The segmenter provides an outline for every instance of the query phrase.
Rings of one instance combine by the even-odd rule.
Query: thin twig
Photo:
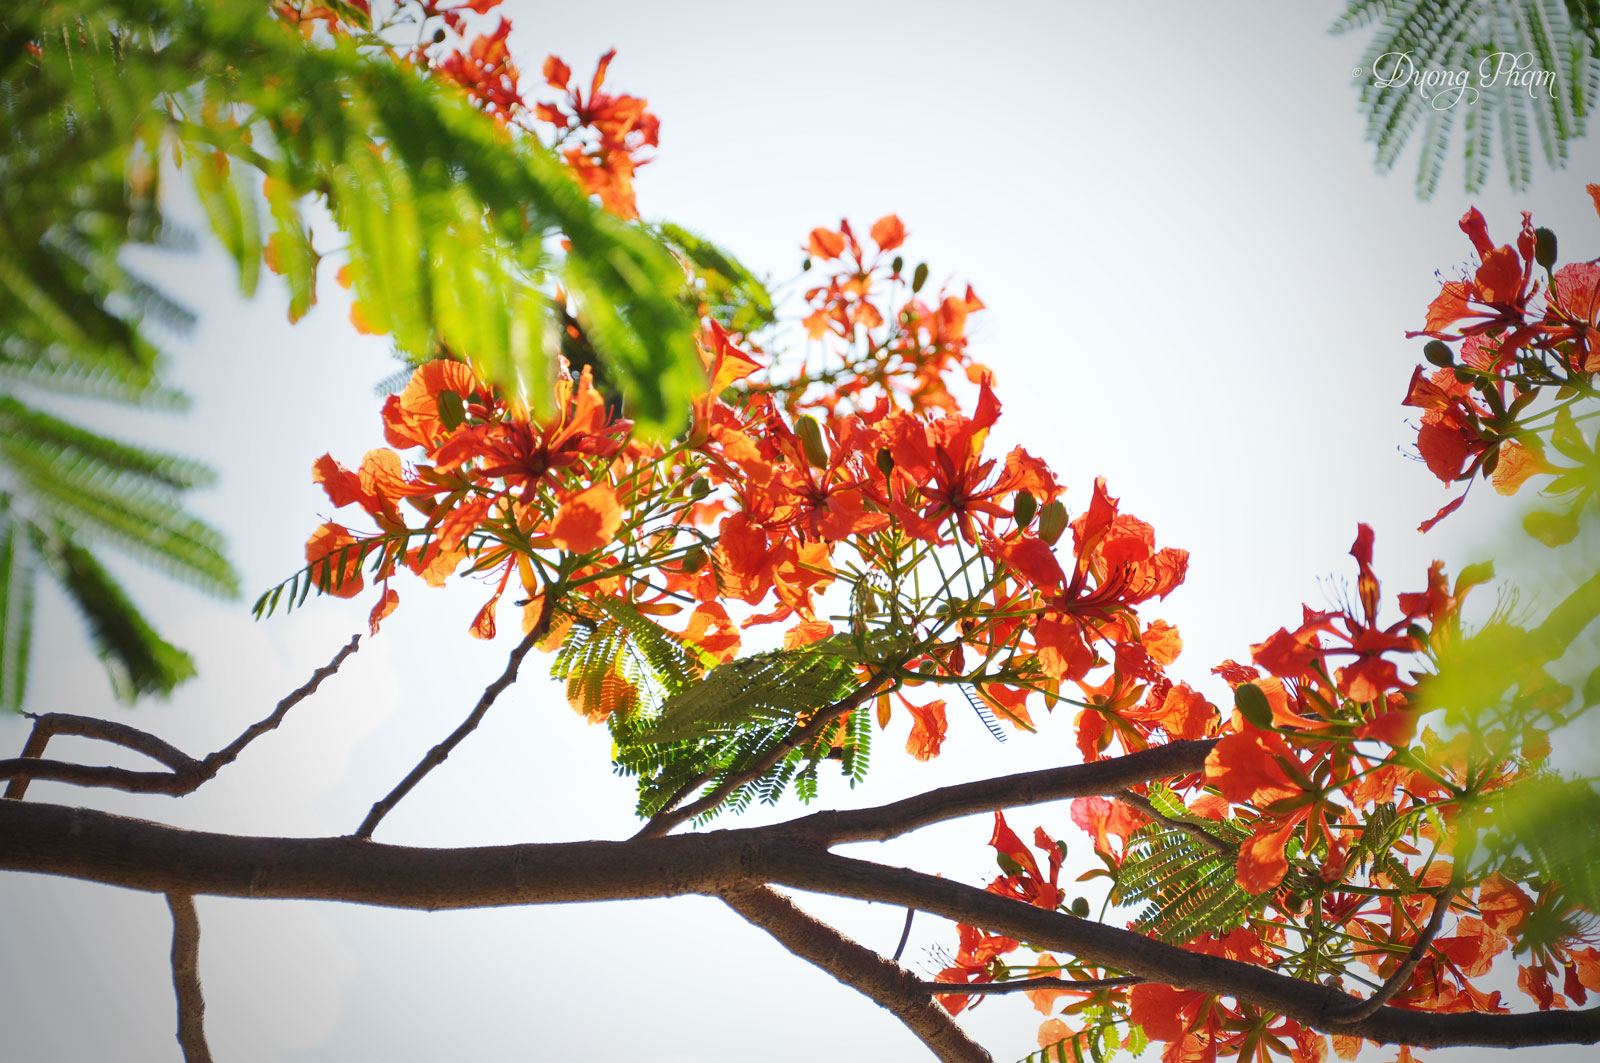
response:
[[[633,837],[638,839],[662,837],[680,824],[715,808],[740,787],[763,776],[788,753],[814,741],[840,716],[851,711],[874,694],[883,677],[876,674],[858,689],[819,711],[804,725],[779,742],[744,768],[731,772],[712,790],[698,799],[680,808],[662,808]],[[696,781],[694,786],[710,779],[708,775]]]
[[[1359,1022],[1373,1015],[1406,986],[1441,928],[1445,915],[1459,888],[1453,881],[1438,894],[1430,921],[1404,959],[1391,975],[1372,995],[1355,1007],[1328,1013],[1328,1021],[1343,1024]]]
[[[908,942],[916,909],[912,907],[908,907],[902,932],[891,960],[893,962],[899,961]]]
[[[1187,834],[1225,858],[1237,859],[1239,851],[1237,846],[1213,834],[1198,824],[1170,817],[1160,812],[1149,799],[1130,790],[1118,790],[1114,795],[1116,799],[1164,825]]]
[[[212,1058],[205,1035],[204,1024],[205,1003],[198,968],[199,923],[192,894],[167,893],[167,902],[173,918],[174,931],[171,952],[171,966],[177,1006],[177,1039],[182,1049],[186,1063],[211,1063]]]
[[[1066,990],[1086,992],[1095,992],[1106,989],[1142,984],[1148,980],[1133,976],[1079,981],[1054,977],[1044,977],[1010,980],[1002,982],[968,983],[920,982],[920,987],[927,993],[938,995],[981,994],[994,995],[1045,990]]]
[[[197,761],[162,739],[124,723],[63,713],[47,713],[34,716],[34,726],[19,758],[0,759],[0,778],[11,779],[3,798],[21,800],[32,778],[83,786],[112,788],[138,793],[155,793],[180,796],[193,792],[239,756],[248,745],[263,734],[278,727],[290,709],[316,691],[322,681],[337,672],[344,660],[358,649],[360,638],[357,634],[303,684],[280,701],[271,714],[250,726],[227,746]],[[99,740],[139,752],[171,768],[166,772],[143,771],[41,759],[48,740],[58,734]]]
[[[375,803],[353,836],[360,839],[370,839],[377,826],[390,810],[412,790],[426,775],[443,762],[450,754],[480,723],[498,696],[515,681],[522,660],[545,637],[553,612],[556,596],[547,590],[537,623],[512,651],[502,674],[485,689],[471,712],[451,734],[432,748],[412,770],[384,797]]]
[[[974,1042],[932,998],[912,973],[849,938],[794,905],[789,899],[768,887],[759,887],[722,894],[725,903],[754,925],[766,931],[793,954],[818,967],[842,983],[862,993],[893,1014],[943,1063],[992,1063],[990,1053]]]

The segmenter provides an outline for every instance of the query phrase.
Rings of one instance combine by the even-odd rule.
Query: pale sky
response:
[[[1414,199],[1410,156],[1387,178],[1373,174],[1351,75],[1367,37],[1329,38],[1335,4],[1042,3],[540,4],[511,1],[513,52],[531,73],[554,51],[585,81],[602,51],[618,48],[607,87],[646,97],[662,122],[660,158],[638,174],[640,210],[712,236],[775,281],[794,274],[808,230],[898,212],[910,233],[905,255],[984,298],[972,350],[998,374],[999,444],[1023,443],[1054,466],[1077,513],[1099,474],[1160,541],[1192,550],[1188,583],[1157,609],[1186,640],[1175,674],[1221,698],[1209,672],[1349,582],[1356,522],[1377,529],[1377,569],[1389,592],[1421,589],[1429,560],[1474,561],[1508,510],[1486,489],[1426,539],[1413,529],[1451,496],[1402,451],[1414,437],[1400,402],[1421,346],[1402,335],[1471,250],[1455,223],[1467,204],[1455,162],[1431,204]],[[706,899],[425,915],[336,905],[199,898],[208,1033],[218,1061],[563,1060],[625,1054],[670,1063],[926,1058],[917,1042],[887,1013],[781,949],[716,902]],[[369,602],[313,601],[303,612],[253,623],[248,603],[300,565],[305,537],[331,510],[309,470],[325,450],[351,465],[382,440],[372,385],[395,368],[383,342],[351,333],[341,292],[325,276],[320,308],[292,329],[274,282],[248,305],[224,295],[228,266],[213,255],[139,260],[204,314],[193,334],[172,343],[174,379],[196,402],[181,419],[89,414],[114,431],[210,461],[221,479],[193,505],[227,533],[247,594],[222,604],[117,564],[164,634],[194,652],[202,674],[169,702],[116,707],[68,609],[53,593],[42,596],[30,707],[123,717],[199,756],[225,743],[362,629]],[[514,643],[467,637],[483,588],[436,591],[402,580],[402,607],[324,689],[196,795],[177,801],[33,785],[28,798],[92,805],[187,826],[275,835],[342,834],[466,713]],[[164,899],[64,880],[0,876],[0,1023],[9,1059],[176,1061]],[[380,841],[445,845],[624,837],[634,831],[632,787],[610,773],[606,731],[584,725],[531,657],[524,678],[463,747],[379,827]],[[923,765],[899,753],[908,721],[893,721],[863,790],[824,784],[822,801],[873,805],[933,786],[1073,760],[1070,711],[1001,747],[956,704],[944,755]],[[1522,208],[1561,234],[1564,261],[1600,254],[1600,225],[1582,185],[1600,179],[1600,140],[1578,142],[1565,173],[1537,170],[1530,193],[1513,197],[1498,166],[1476,202],[1498,241],[1510,240]],[[869,855],[976,883],[993,874],[987,818],[950,823]],[[1022,999],[994,999],[962,1019],[1001,1061],[1032,1052],[1039,1017]],[[894,949],[904,911],[803,896],[802,904],[885,954]],[[1020,834],[1041,823],[1073,848],[1070,869],[1090,847],[1056,805],[1012,814]],[[905,957],[928,975],[927,948],[955,944],[950,925],[920,916]],[[0,719],[0,749],[20,749],[26,722]],[[1588,1058],[1589,1048],[1539,1050],[1542,1061]],[[1465,1062],[1485,1053],[1455,1050],[1422,1058]]]

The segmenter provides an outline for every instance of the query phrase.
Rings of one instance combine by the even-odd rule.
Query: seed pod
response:
[[[876,457],[876,464],[879,470],[887,477],[892,474],[895,464],[893,458],[890,452],[887,448],[880,448]]]
[[[691,481],[690,490],[691,498],[698,501],[705,498],[711,492],[711,487],[708,481],[704,477],[698,476]]]
[[[828,454],[820,424],[814,416],[808,414],[800,417],[795,426],[807,459],[814,467],[825,468],[828,463]]]
[[[697,545],[688,550],[684,555],[682,561],[683,572],[691,574],[700,570],[707,561],[707,553],[703,546]]]
[[[1450,367],[1454,362],[1453,353],[1447,344],[1438,340],[1431,340],[1424,346],[1424,356],[1429,363],[1441,367]]]
[[[1057,500],[1046,504],[1040,512],[1038,533],[1040,538],[1048,544],[1053,545],[1060,539],[1068,524],[1067,513],[1064,504]]]
[[[459,426],[466,418],[465,405],[460,394],[451,390],[442,390],[437,394],[436,405],[440,421],[446,430],[452,430]]]
[[[1033,519],[1038,509],[1037,501],[1031,493],[1024,489],[1017,492],[1014,500],[1013,515],[1018,528],[1025,528]]]
[[[919,263],[915,268],[913,275],[912,288],[913,293],[919,292],[926,282],[929,274],[929,269],[927,263]]]
[[[1273,714],[1270,704],[1264,692],[1252,682],[1243,682],[1234,691],[1236,708],[1249,723],[1262,730],[1272,727]]]
[[[1539,265],[1547,271],[1551,270],[1557,260],[1557,239],[1555,233],[1547,228],[1541,227],[1535,230],[1535,259]]]

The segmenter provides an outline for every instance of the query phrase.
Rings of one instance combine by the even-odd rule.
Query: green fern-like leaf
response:
[[[1389,171],[1422,126],[1416,187],[1420,197],[1428,198],[1437,190],[1457,110],[1462,112],[1464,183],[1469,191],[1482,188],[1497,139],[1509,182],[1516,191],[1526,188],[1532,176],[1532,138],[1536,134],[1544,160],[1554,169],[1566,164],[1569,144],[1583,137],[1600,81],[1600,5],[1583,0],[1352,0],[1330,30],[1340,34],[1377,25],[1360,63],[1363,71],[1396,73],[1394,56],[1408,57],[1399,71],[1440,72],[1467,77],[1458,100],[1447,87],[1437,87],[1426,100],[1413,83],[1382,85],[1369,78],[1361,87],[1360,108],[1366,116],[1366,136],[1375,146],[1375,165],[1380,173]],[[1536,84],[1514,83],[1501,57],[1529,55],[1541,81]]]
[[[1134,928],[1170,942],[1185,942],[1204,932],[1219,932],[1235,925],[1256,900],[1237,885],[1235,861],[1183,831],[1158,822],[1140,829],[1130,838],[1127,855],[1117,874],[1117,890],[1123,904],[1145,904],[1133,923]],[[1190,814],[1176,794],[1164,787],[1154,786],[1149,797],[1154,808],[1169,819],[1200,825],[1215,837],[1235,845],[1249,836],[1249,831],[1230,821],[1214,821]]]

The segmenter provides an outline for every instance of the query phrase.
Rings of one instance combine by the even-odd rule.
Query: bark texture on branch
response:
[[[722,900],[749,922],[767,932],[793,954],[822,969],[842,983],[858,990],[900,1020],[943,1063],[993,1063],[989,1052],[972,1040],[931,997],[913,973],[857,943],[793,904],[790,900],[768,887],[724,893]]]
[[[55,874],[164,893],[335,900],[399,908],[440,909],[666,897],[687,894],[718,895],[768,884],[917,909],[951,918],[1154,982],[1231,997],[1326,1031],[1424,1047],[1459,1045],[1517,1046],[1600,1041],[1600,1008],[1510,1015],[1434,1014],[1385,1006],[1355,1022],[1339,1021],[1366,1003],[1344,992],[1239,962],[1184,950],[1129,931],[1043,909],[943,878],[831,854],[794,831],[794,824],[615,842],[575,842],[450,849],[418,849],[347,838],[294,839],[245,837],[189,831],[83,809],[0,801],[0,868]]]
[[[192,895],[168,893],[167,900],[174,924],[171,962],[177,1009],[177,1039],[182,1049],[186,1063],[213,1063],[204,1030],[205,1003],[198,968],[199,923]]]
[[[1176,742],[1097,762],[1032,771],[936,789],[897,802],[859,810],[818,812],[790,822],[785,828],[796,835],[835,844],[847,842],[888,840],[938,822],[992,811],[1078,797],[1112,795],[1131,786],[1202,771],[1215,739]]]
[[[1382,1043],[1404,1043],[1426,1048],[1463,1045],[1510,1046],[1600,1042],[1600,1009],[1513,1014],[1428,1013],[1385,1006],[1359,1021],[1342,1022],[1337,1018],[1365,1005],[1365,1001],[1338,990],[1237,961],[1189,951],[1123,929],[1026,904],[942,878],[827,853],[779,849],[772,854],[771,882],[804,890],[917,908],[1044,948],[1069,952],[1088,964],[1126,971],[1144,980],[1234,998],[1286,1016],[1314,1029],[1363,1037]]]

